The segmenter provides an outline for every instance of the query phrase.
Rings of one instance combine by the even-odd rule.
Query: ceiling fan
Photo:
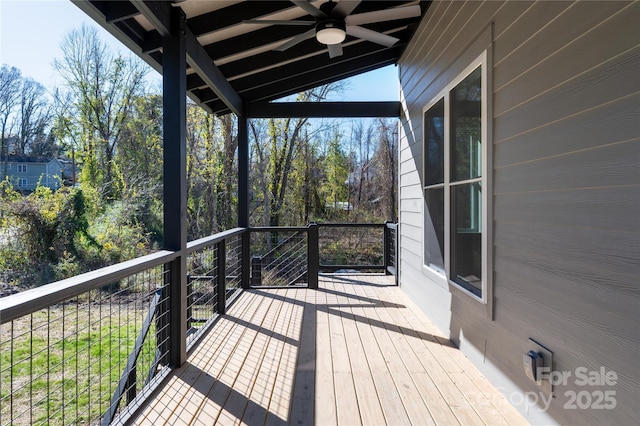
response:
[[[359,26],[361,25],[421,16],[421,9],[419,5],[406,6],[351,15],[352,11],[360,4],[362,0],[343,0],[337,3],[331,0],[322,4],[317,8],[306,0],[289,0],[294,4],[303,9],[310,15],[315,18],[315,21],[288,20],[246,20],[242,23],[255,24],[283,25],[313,26],[313,28],[296,36],[275,48],[276,51],[285,51],[301,42],[314,37],[321,43],[327,45],[329,56],[332,58],[343,55],[342,44],[347,35],[359,38],[388,47],[393,46],[400,39]]]

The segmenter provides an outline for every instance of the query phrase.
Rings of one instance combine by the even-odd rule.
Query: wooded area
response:
[[[4,64],[0,70],[0,158],[2,162],[0,192],[0,282],[21,288],[46,283],[154,251],[162,246],[162,96],[148,82],[149,67],[138,59],[109,51],[94,29],[85,26],[69,32],[60,45],[64,54],[52,65],[65,84],[52,90],[22,75],[19,69]],[[380,222],[396,219],[396,196],[397,126],[394,119],[340,121],[283,118],[250,120],[250,225],[299,226],[314,221]],[[192,104],[187,111],[188,237],[192,240],[234,227],[237,222],[237,118],[232,115],[217,117]],[[73,176],[66,176],[67,184],[54,191],[42,185],[32,192],[19,191],[8,177],[7,163],[12,156],[59,158],[74,162]],[[297,102],[320,102],[345,90],[342,84],[331,84],[298,94]]]

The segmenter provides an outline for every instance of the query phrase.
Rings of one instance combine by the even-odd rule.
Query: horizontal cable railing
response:
[[[308,227],[264,227],[260,228],[250,228],[251,243],[250,247],[251,255],[251,286],[277,286],[306,285],[308,281],[308,248],[309,244],[308,233]]]

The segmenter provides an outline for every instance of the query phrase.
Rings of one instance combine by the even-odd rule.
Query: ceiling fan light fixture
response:
[[[316,37],[317,41],[323,44],[330,45],[338,44],[344,41],[346,37],[346,27],[344,21],[333,19],[327,19],[319,22],[316,26]]]

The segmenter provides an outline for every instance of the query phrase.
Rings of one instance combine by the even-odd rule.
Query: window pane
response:
[[[451,186],[451,279],[476,295],[481,296],[482,285],[481,281],[482,273],[482,207],[481,184],[478,182],[466,184]]]
[[[437,184],[444,182],[444,97],[428,110],[426,111],[424,119],[425,135],[424,133],[425,145],[425,186]]]
[[[444,188],[425,189],[425,198],[427,206],[425,216],[425,241],[424,245],[425,255],[425,264],[430,267],[444,273]]]
[[[477,68],[466,78],[451,91],[451,139],[452,143],[451,150],[451,181],[461,181],[481,177],[481,156],[482,152],[481,129],[481,68]]]

